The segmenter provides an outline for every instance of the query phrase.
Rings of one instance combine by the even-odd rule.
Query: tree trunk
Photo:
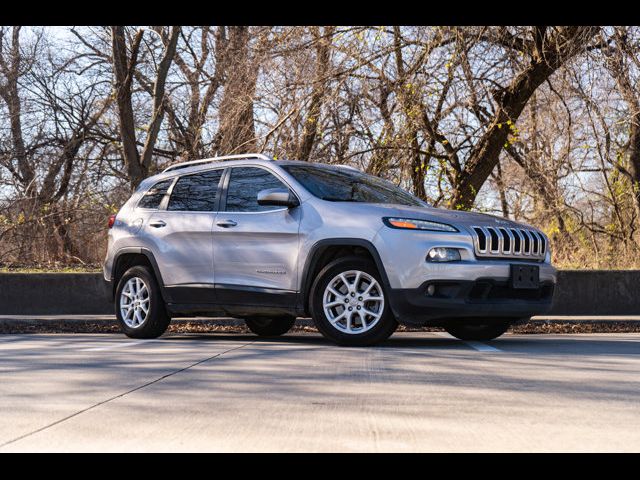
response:
[[[411,175],[414,195],[423,200],[427,199],[425,187],[425,166],[420,154],[420,149],[418,141],[417,130],[413,125],[409,133],[411,149],[410,153],[411,159]]]
[[[151,120],[147,129],[147,136],[141,153],[138,152],[137,141],[135,130],[135,120],[132,103],[132,86],[134,74],[137,65],[139,49],[143,36],[144,30],[138,30],[135,35],[131,47],[131,56],[128,55],[124,27],[120,26],[112,26],[112,51],[115,82],[116,102],[119,119],[123,157],[131,187],[135,188],[149,173],[154,148],[163,118],[165,109],[165,86],[167,75],[175,53],[180,27],[173,26],[171,34],[164,48],[152,90],[152,99],[153,103]]]
[[[640,111],[637,109],[631,118],[631,123],[629,143],[628,164],[628,169],[630,174],[632,186],[633,195],[638,223],[640,224]]]
[[[598,29],[591,27],[567,27],[564,35],[558,35],[553,41],[549,40],[545,48],[533,55],[532,63],[514,79],[509,86],[494,93],[496,104],[496,111],[485,132],[471,151],[464,168],[458,177],[458,183],[454,187],[454,192],[450,202],[451,207],[466,209],[471,209],[479,191],[497,164],[499,155],[507,142],[509,134],[508,121],[515,124],[530,98],[537,88],[545,81],[563,64],[570,58],[577,54],[596,33]],[[540,40],[538,48],[542,49],[544,42]]]
[[[27,197],[33,196],[36,190],[35,179],[35,171],[27,156],[25,144],[22,129],[22,122],[21,99],[18,90],[18,81],[20,74],[22,59],[20,47],[20,26],[15,26],[12,30],[12,39],[9,62],[2,62],[2,72],[6,78],[6,82],[0,90],[0,95],[6,103],[9,116],[9,124],[11,135],[13,154],[17,161],[18,167],[18,179],[23,188]]]
[[[114,67],[116,100],[119,122],[123,158],[131,186],[135,188],[147,174],[140,162],[140,158],[136,143],[135,124],[132,102],[132,90],[133,72],[137,59],[140,43],[142,39],[142,30],[136,34],[131,50],[131,58],[128,57],[124,26],[112,26],[113,66]]]
[[[254,117],[254,98],[258,71],[258,67],[252,60],[249,49],[250,37],[249,27],[243,26],[229,26],[224,57],[224,68],[226,76],[223,96],[219,109],[219,124],[217,148],[217,153],[221,155],[249,152],[256,148]]]
[[[297,160],[308,161],[313,148],[318,131],[318,124],[320,119],[321,109],[327,92],[328,74],[330,66],[332,38],[335,27],[325,27],[323,35],[318,27],[313,27],[314,38],[317,43],[316,48],[316,68],[310,103],[306,120],[304,123],[302,137],[298,151]]]
[[[616,47],[611,50],[607,62],[607,66],[617,84],[622,97],[629,111],[629,141],[627,149],[627,169],[623,169],[631,182],[634,202],[638,224],[640,225],[640,97],[629,76],[629,67],[625,61],[625,57],[636,53],[629,50],[625,32],[617,31],[615,36],[617,43]]]
[[[153,104],[152,117],[147,130],[147,135],[143,149],[140,158],[141,169],[146,173],[150,170],[153,151],[162,122],[165,110],[165,87],[167,75],[175,54],[178,39],[180,31],[180,27],[172,27],[172,31],[167,43],[164,48],[163,54],[159,64],[153,88]]]
[[[420,154],[420,146],[418,138],[418,128],[413,115],[418,108],[419,99],[416,98],[416,94],[411,90],[407,91],[408,78],[405,70],[402,49],[402,43],[401,32],[399,26],[394,26],[394,54],[396,71],[399,90],[397,92],[407,125],[407,139],[411,148],[409,154],[409,165],[414,195],[426,201],[426,192],[424,184],[425,180],[425,175],[424,164]]]
[[[506,188],[503,179],[501,166],[499,161],[496,166],[495,181],[498,188],[499,195],[502,213],[502,217],[509,218],[509,206],[508,201],[506,195]]]

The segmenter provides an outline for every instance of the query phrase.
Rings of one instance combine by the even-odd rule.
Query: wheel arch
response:
[[[303,269],[299,303],[299,307],[305,314],[309,314],[309,296],[311,288],[315,278],[322,268],[330,262],[343,256],[354,255],[361,256],[365,258],[371,258],[375,264],[386,290],[390,289],[390,285],[387,274],[379,254],[372,242],[363,239],[349,238],[333,238],[317,241],[310,249]]]
[[[153,254],[149,249],[142,247],[125,247],[117,251],[114,257],[113,268],[111,299],[114,300],[117,285],[121,277],[131,266],[142,265],[150,267],[158,283],[163,300],[166,302],[167,298],[165,291],[164,284],[160,270]]]

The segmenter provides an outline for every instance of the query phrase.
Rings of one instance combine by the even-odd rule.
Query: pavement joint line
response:
[[[156,340],[152,339],[148,340],[143,340],[132,342],[124,342],[114,343],[110,345],[97,347],[91,347],[82,349],[79,351],[86,352],[92,352],[103,351],[120,348],[142,344],[147,343],[153,343],[160,342],[163,340],[155,339]]]
[[[225,354],[245,347],[257,342],[253,341],[224,351],[164,375],[144,384],[114,396],[85,408],[30,432],[24,434],[0,444],[0,449],[4,447],[19,441],[53,427],[93,409],[140,390],[157,383],[165,379],[219,357]]]
[[[478,351],[483,352],[501,352],[503,351],[499,349],[484,343],[477,341],[464,341],[464,344],[465,343],[473,348]]]
[[[463,343],[471,347],[477,351],[484,352],[503,352],[503,351],[495,347],[489,345],[485,343],[477,341],[461,341]],[[431,332],[434,334],[441,337],[446,338],[457,340],[460,340],[446,332]]]

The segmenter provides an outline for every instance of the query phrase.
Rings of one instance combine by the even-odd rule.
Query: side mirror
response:
[[[293,208],[298,206],[299,202],[295,195],[290,190],[282,188],[275,188],[271,189],[260,190],[257,195],[257,204],[265,206],[281,206],[289,208]]]

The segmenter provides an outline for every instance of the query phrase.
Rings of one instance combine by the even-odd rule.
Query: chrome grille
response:
[[[474,234],[474,245],[476,255],[480,257],[507,258],[519,258],[537,260],[544,260],[548,247],[548,241],[545,235],[535,230],[520,228],[503,227],[481,226],[472,227]]]

